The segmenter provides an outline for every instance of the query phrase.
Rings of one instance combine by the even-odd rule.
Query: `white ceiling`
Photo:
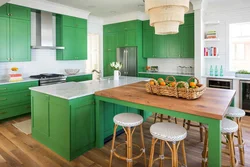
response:
[[[91,16],[92,15],[100,17],[107,17],[115,15],[127,13],[137,11],[144,11],[144,6],[140,6],[143,5],[144,5],[143,0],[47,0],[53,2],[58,3],[72,7],[81,9],[86,10],[91,12]]]

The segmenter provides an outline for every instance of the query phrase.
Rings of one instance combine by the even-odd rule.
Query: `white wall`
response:
[[[32,62],[4,62],[0,63],[0,80],[8,78],[8,74],[10,73],[10,68],[14,66],[18,67],[25,78],[31,75],[43,73],[65,73],[63,69],[72,68],[76,68],[81,70],[81,72],[88,72],[90,71],[86,71],[86,61],[82,60],[83,61],[57,61],[56,58],[56,51],[54,50],[43,50],[39,49],[35,50],[32,50],[31,55]],[[100,54],[102,58],[102,48],[103,44],[102,35],[102,20],[95,17],[90,17],[88,21],[88,32],[91,33],[96,33],[100,34],[100,47],[101,45]],[[35,13],[32,13],[31,18],[31,24],[32,22],[31,28],[32,32],[31,33],[31,44],[35,46],[35,34],[36,36],[35,27],[36,26],[35,19]],[[53,38],[55,44],[55,17],[53,17],[54,27],[53,34]]]

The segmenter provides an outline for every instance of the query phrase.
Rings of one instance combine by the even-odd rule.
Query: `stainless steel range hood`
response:
[[[53,26],[52,13],[41,11],[41,13],[36,13],[36,42],[35,46],[31,46],[32,49],[50,49],[52,50],[61,49],[61,50],[66,49],[62,46],[54,46],[53,43]]]

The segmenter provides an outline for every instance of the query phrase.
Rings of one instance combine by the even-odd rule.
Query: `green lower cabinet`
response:
[[[18,116],[23,114],[30,113],[31,109],[31,107],[30,103],[26,103],[28,104],[24,104],[16,106],[12,106],[4,108],[0,108],[0,120],[6,119],[11,117]]]
[[[95,114],[94,95],[91,95],[71,100],[66,100],[40,93],[32,91],[32,137],[40,142],[63,157],[68,160],[72,160],[77,157],[81,155],[85,152],[95,147]]]
[[[86,75],[72,76],[67,76],[67,77],[66,81],[69,82],[79,82],[83,81],[92,80],[92,74],[88,74],[90,75]]]

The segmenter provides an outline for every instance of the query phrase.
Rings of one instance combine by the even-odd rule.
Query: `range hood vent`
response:
[[[31,46],[32,49],[49,49],[54,50],[58,49],[62,50],[66,48],[62,46],[54,46],[53,43],[53,26],[52,13],[41,11],[41,13],[36,13],[36,42],[35,46]]]

